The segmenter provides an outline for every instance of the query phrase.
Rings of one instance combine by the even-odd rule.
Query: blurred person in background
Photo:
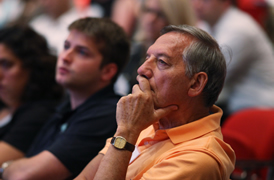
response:
[[[274,42],[274,1],[272,0],[236,0],[236,4],[238,8],[251,15],[261,26],[266,32],[273,44]]]
[[[193,6],[195,10],[197,17],[203,21],[199,27],[205,30],[211,34],[223,48],[222,50],[225,56],[227,63],[227,77],[224,86],[224,88],[217,103],[224,111],[223,122],[228,115],[245,108],[256,107],[274,107],[274,57],[272,45],[265,32],[251,16],[244,12],[238,9],[233,5],[234,1],[230,0],[191,0]]]
[[[112,13],[113,8],[112,10],[114,3],[118,0],[90,0],[90,4],[93,6],[94,5],[98,5],[102,8],[103,12],[103,17],[110,18]],[[125,0],[128,1],[133,1],[131,0]],[[125,3],[127,3],[126,1]]]
[[[103,147],[107,138],[113,135],[117,127],[116,120],[116,107],[118,100],[122,97],[114,93],[113,85],[118,75],[128,60],[130,47],[128,37],[122,28],[109,19],[93,18],[92,17],[75,20],[69,27],[69,34],[64,43],[64,49],[60,54],[58,59],[56,71],[56,81],[67,90],[69,97],[62,102],[57,108],[56,112],[49,120],[42,129],[27,153],[26,157],[13,162],[4,169],[3,178],[12,180],[23,179],[33,180],[42,179],[52,180],[71,179],[79,174],[92,158],[96,156]]]
[[[23,8],[24,4],[22,0],[0,0],[0,28],[2,28],[8,24],[9,23],[17,19],[23,11]]]
[[[18,24],[21,25],[28,25],[30,22],[31,21],[42,13],[41,6],[39,0],[20,0],[23,1],[24,6],[23,7],[22,13],[20,14],[18,18],[17,18],[9,24],[14,25]]]
[[[141,2],[139,10],[137,17],[137,28],[133,38],[132,46],[131,51],[131,56],[129,64],[126,67],[123,73],[129,82],[131,87],[136,83],[137,69],[143,62],[145,58],[146,49],[160,36],[160,30],[164,27],[168,25],[181,25],[185,24],[190,25],[195,25],[195,15],[188,0],[145,0]]]
[[[14,24],[27,25],[34,17],[38,16],[41,12],[39,1],[40,0],[0,0],[0,29],[6,26],[12,25]]]
[[[22,13],[23,9],[22,5],[23,6],[24,5],[22,0],[0,0],[0,28],[4,27],[7,24],[12,21],[13,21],[18,18],[21,13]]]
[[[168,0],[170,1],[162,0],[144,0],[141,5],[139,15],[138,14],[139,19],[138,20],[139,26],[136,32],[134,39],[144,44],[146,49],[160,36],[159,32],[164,26],[169,25],[181,25],[185,24],[190,25],[195,25],[195,16],[190,4],[188,0]]]
[[[52,49],[52,53],[57,55],[61,52],[63,45],[64,41],[68,34],[67,28],[70,23],[79,18],[88,16],[95,17],[102,17],[102,12],[101,7],[93,5],[94,6],[89,6],[89,8],[83,10],[78,8],[78,4],[75,4],[76,1],[68,0],[39,0],[43,13],[39,16],[33,19],[30,24],[35,30],[44,36],[47,40],[49,44]]]
[[[141,2],[141,0],[132,0],[130,1],[126,0],[115,0],[112,9],[111,19],[122,27],[131,39],[134,32],[135,31],[137,18]]]
[[[28,27],[16,26],[13,26],[0,29],[0,99],[1,103],[0,110],[0,164],[6,161],[24,157],[37,134],[46,121],[54,112],[54,107],[62,97],[63,93],[63,89],[55,81],[55,68],[57,58],[50,54],[46,41],[43,37]]]

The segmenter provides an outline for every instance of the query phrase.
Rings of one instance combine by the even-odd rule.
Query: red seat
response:
[[[234,173],[239,172],[239,168],[254,172],[255,169],[261,169],[266,166],[272,166],[274,159],[274,109],[257,109],[253,108],[240,111],[234,114],[227,118],[222,127],[222,132],[224,137],[224,141],[231,145],[235,152],[237,160],[236,161],[236,169]],[[267,179],[266,170],[260,171],[259,174],[256,170],[257,176],[263,179]],[[243,160],[246,160],[246,167]],[[253,165],[251,163],[252,161]]]

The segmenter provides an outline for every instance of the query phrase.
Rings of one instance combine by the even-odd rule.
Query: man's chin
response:
[[[56,78],[56,82],[60,85],[66,88],[67,86],[68,88],[69,83],[65,80],[62,78]]]

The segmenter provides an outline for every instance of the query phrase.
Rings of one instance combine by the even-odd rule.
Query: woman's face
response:
[[[18,107],[20,105],[21,101],[22,94],[29,78],[29,72],[25,69],[22,67],[22,63],[20,59],[19,59],[12,53],[10,49],[3,44],[0,43],[0,98],[3,102],[5,104],[9,107],[13,109]]]
[[[168,22],[160,5],[160,4],[159,0],[145,0],[144,5],[144,7],[142,13],[141,25],[144,30],[145,34],[147,40],[154,42],[159,36],[160,34],[160,30],[167,25],[168,25]]]

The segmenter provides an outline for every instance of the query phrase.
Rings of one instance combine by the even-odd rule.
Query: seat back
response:
[[[263,169],[262,164],[273,164],[269,162],[274,160],[274,109],[263,109],[254,108],[242,110],[234,114],[227,118],[222,127],[222,131],[224,139],[224,141],[231,145],[235,152],[236,156],[236,170],[237,166],[237,162],[241,161],[241,167],[238,166],[240,168],[244,168],[243,160],[247,160],[247,162],[245,170],[255,171],[256,166],[250,166],[250,162],[253,162],[254,164],[258,164],[257,168]],[[258,176],[264,177],[261,179],[266,179],[266,171],[265,173]],[[252,167],[253,169],[249,168]]]

